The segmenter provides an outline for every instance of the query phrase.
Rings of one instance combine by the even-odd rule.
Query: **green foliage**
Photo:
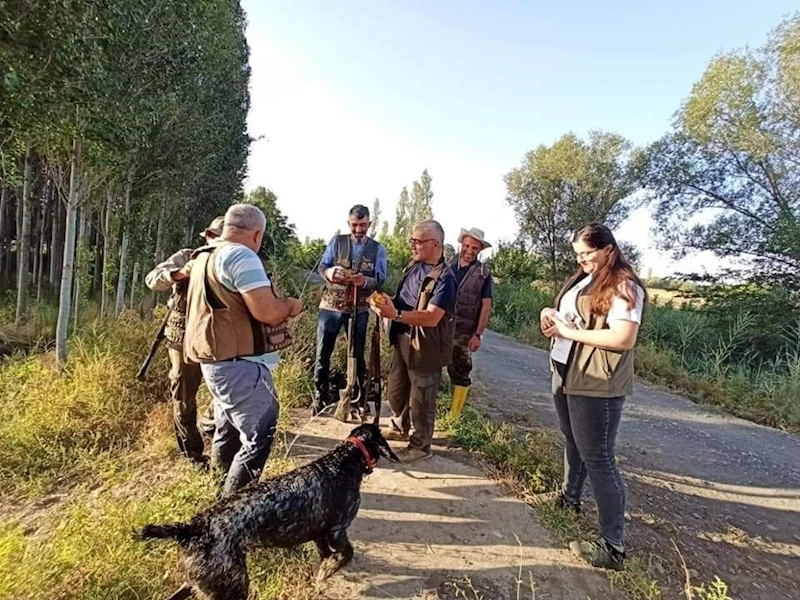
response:
[[[655,216],[664,246],[680,254],[693,250],[711,250],[720,256],[753,257],[753,264],[745,273],[758,279],[780,280],[784,286],[800,289],[800,181],[797,175],[796,160],[800,147],[798,112],[800,108],[800,14],[782,22],[762,48],[725,53],[715,57],[679,112],[673,130],[650,147],[642,164],[641,183],[657,198]]]
[[[572,134],[564,135],[551,146],[541,146],[527,153],[520,166],[510,171],[505,177],[508,195],[507,200],[515,212],[521,238],[530,243],[532,249],[542,256],[548,267],[547,277],[555,287],[574,267],[570,244],[573,233],[582,226],[591,221],[602,221],[612,228],[628,215],[631,205],[627,199],[634,190],[635,175],[629,142],[617,135],[603,132],[591,132],[588,142],[581,140]]]
[[[289,224],[287,218],[280,210],[277,205],[277,197],[273,192],[263,187],[259,187],[249,193],[246,201],[258,207],[264,212],[266,219],[266,226],[259,254],[272,263],[292,254],[292,248],[298,244],[294,224]]]
[[[371,218],[371,226],[369,232],[369,236],[375,238],[378,234],[378,228],[380,225],[382,212],[379,198],[376,197],[374,201],[370,216]]]
[[[491,257],[486,261],[492,271],[493,276],[502,282],[515,283],[529,283],[544,276],[546,266],[543,260],[536,254],[528,250],[520,240],[515,242],[500,242]]]
[[[426,168],[422,174],[420,180],[413,182],[410,203],[410,210],[407,217],[408,224],[414,225],[419,222],[433,218],[432,203],[433,194],[432,187],[432,180]]]
[[[685,304],[677,311],[671,303],[652,302],[647,309],[639,334],[639,346],[636,351],[636,373],[645,378],[677,388],[704,402],[718,405],[739,416],[766,424],[800,431],[800,308],[792,295],[781,287],[748,284],[737,286],[714,286],[704,293],[705,303],[700,306]],[[502,283],[495,286],[494,309],[490,326],[500,332],[517,336],[529,343],[545,348],[549,342],[540,332],[539,315],[542,308],[553,305],[553,296],[524,284]]]

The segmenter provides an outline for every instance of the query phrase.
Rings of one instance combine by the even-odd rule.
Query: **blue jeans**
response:
[[[580,502],[586,476],[590,478],[598,510],[601,533],[606,540],[615,546],[624,547],[624,531],[625,487],[615,459],[615,445],[625,397],[599,398],[564,394],[562,382],[566,372],[566,366],[555,363],[553,376],[554,402],[565,443],[564,458],[564,478],[561,491],[565,499],[571,503]]]
[[[223,495],[227,496],[251,482],[258,479],[269,455],[275,433],[279,409],[277,394],[269,369],[264,365],[241,359],[202,364],[201,368],[207,385],[213,397],[214,416],[216,427],[212,444],[211,459],[213,464],[225,472]]]
[[[346,332],[349,326],[350,314],[324,309],[320,309],[318,313],[318,324],[316,342],[316,356],[314,374],[315,389],[319,399],[324,401],[327,397],[328,381],[330,370],[330,359],[338,336],[343,326]],[[357,375],[361,383],[365,382],[366,366],[364,355],[369,315],[369,311],[364,311],[357,314],[355,326],[355,352],[357,359]]]

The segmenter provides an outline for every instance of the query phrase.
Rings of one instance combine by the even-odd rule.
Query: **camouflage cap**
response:
[[[210,233],[215,237],[219,237],[222,233],[224,222],[224,216],[219,216],[212,220],[212,221],[208,227],[204,231],[200,233],[200,236],[205,238]]]

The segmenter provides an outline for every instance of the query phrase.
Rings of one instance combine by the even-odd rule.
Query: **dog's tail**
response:
[[[192,529],[190,524],[186,523],[169,523],[159,525],[151,524],[144,526],[141,530],[137,532],[138,539],[176,539],[180,545],[186,545],[192,537]]]

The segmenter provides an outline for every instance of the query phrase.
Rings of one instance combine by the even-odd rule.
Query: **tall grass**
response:
[[[169,543],[141,542],[132,538],[132,531],[145,523],[185,519],[213,502],[218,488],[215,476],[196,472],[179,457],[175,445],[167,387],[167,362],[163,348],[143,384],[133,378],[148,348],[163,313],[161,307],[150,321],[130,312],[113,321],[93,320],[88,309],[85,321],[71,336],[67,372],[58,372],[50,353],[18,353],[0,361],[0,410],[5,417],[0,421],[0,598],[27,600],[36,598],[125,600],[166,596],[181,584],[182,574],[175,545]],[[314,596],[309,581],[315,555],[308,547],[295,550],[254,552],[249,558],[253,590],[261,598],[303,599]],[[286,427],[288,409],[311,400],[311,377],[316,319],[314,291],[305,290],[307,313],[293,323],[296,344],[282,354],[281,364],[275,376],[281,403],[279,430]],[[273,473],[292,467],[292,463],[283,459],[283,435],[279,433],[266,471]],[[207,391],[201,388],[200,403],[208,400]]]
[[[652,381],[668,385],[685,392],[695,399],[722,407],[736,415],[761,423],[796,431],[800,430],[800,312],[794,311],[788,302],[779,305],[783,318],[770,318],[763,308],[771,305],[762,293],[748,303],[737,295],[734,302],[729,301],[733,294],[727,294],[724,303],[712,296],[704,306],[683,305],[679,310],[670,303],[651,302],[641,328],[636,357],[636,373]],[[495,306],[491,326],[497,330],[542,348],[548,346],[539,329],[538,316],[543,307],[552,305],[552,297],[542,291],[522,285],[501,284],[495,287]]]

